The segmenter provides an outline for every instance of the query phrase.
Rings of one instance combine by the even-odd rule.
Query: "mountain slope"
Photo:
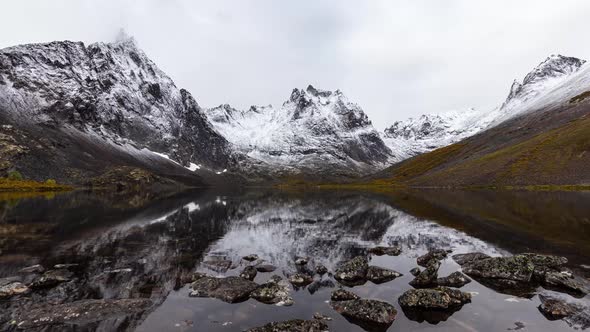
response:
[[[304,90],[294,89],[289,99],[280,108],[252,106],[249,110],[239,111],[225,104],[207,111],[208,118],[214,126],[237,150],[266,165],[277,175],[332,176],[356,176],[370,173],[383,168],[392,160],[391,151],[386,147],[366,115],[359,106],[348,101],[340,91],[323,91],[310,86]]]
[[[99,43],[88,45],[66,41],[16,46],[0,50],[0,119],[4,125],[5,141],[19,142],[20,152],[12,155],[4,169],[14,168],[33,178],[45,175],[66,181],[80,182],[106,171],[111,167],[128,165],[148,169],[156,173],[170,173],[202,183],[204,178],[237,164],[239,157],[233,154],[227,141],[211,127],[198,104],[186,90],[178,89],[170,78],[160,70],[137,46],[133,38],[125,37],[113,43]],[[44,164],[45,172],[35,165]],[[44,144],[31,144],[34,140]]]
[[[504,115],[509,115],[507,119],[483,132],[454,144],[416,157],[395,165],[373,177],[378,183],[401,184],[420,186],[512,185],[586,185],[590,183],[590,97],[590,65],[584,65],[578,70],[567,75],[541,92],[537,91],[522,98],[512,94],[502,108]],[[506,106],[512,104],[520,106]]]
[[[551,55],[526,75],[522,82],[515,80],[505,101],[497,108],[485,111],[470,109],[463,111],[456,111],[439,114],[426,114],[416,119],[411,118],[404,121],[398,121],[384,131],[382,135],[385,142],[399,159],[398,161],[454,143],[480,132],[527,111],[541,107],[549,101],[544,98],[546,94],[580,69],[586,61],[575,58],[558,55]]]

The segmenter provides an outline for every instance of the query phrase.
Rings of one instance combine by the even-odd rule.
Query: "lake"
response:
[[[148,194],[128,194],[80,192],[0,201],[0,277],[32,285],[49,269],[68,270],[66,277],[13,296],[0,298],[2,330],[17,330],[20,322],[36,309],[50,311],[53,306],[91,299],[146,299],[140,310],[120,310],[47,328],[47,322],[28,322],[30,330],[73,330],[202,331],[240,331],[272,322],[297,318],[309,320],[318,312],[333,319],[326,322],[331,331],[387,330],[392,331],[553,331],[583,329],[588,322],[546,318],[539,310],[539,294],[555,295],[587,307],[590,296],[577,296],[537,285],[526,292],[510,292],[474,280],[459,289],[472,295],[471,302],[449,311],[417,312],[401,309],[397,298],[413,287],[408,284],[415,277],[408,271],[418,266],[416,259],[430,250],[443,249],[451,251],[442,261],[438,274],[440,278],[462,269],[451,256],[463,253],[480,252],[493,256],[505,256],[527,252],[564,256],[569,260],[565,267],[583,282],[590,282],[590,192],[463,191],[443,190],[417,190],[387,193],[340,191],[285,191],[245,189],[233,191],[194,191],[163,197],[152,197]],[[266,304],[250,299],[237,303],[227,303],[214,298],[190,297],[190,279],[195,271],[214,276],[237,276],[247,265],[270,264],[277,268],[272,272],[258,272],[253,282],[262,284],[274,274],[286,278],[296,272],[306,272],[321,263],[331,272],[321,276],[313,273],[313,284],[290,289],[293,306]],[[397,311],[396,319],[389,328],[366,327],[337,313],[330,305],[330,294],[340,286],[364,298],[389,302]],[[332,274],[340,264],[357,256],[367,256],[371,265],[392,269],[404,275],[379,285],[370,281],[356,286],[341,286]],[[400,247],[399,256],[371,255],[369,249],[379,245]],[[294,264],[297,257],[308,258],[307,268]],[[241,258],[253,254],[260,258],[252,263]],[[25,269],[39,264],[43,270]]]

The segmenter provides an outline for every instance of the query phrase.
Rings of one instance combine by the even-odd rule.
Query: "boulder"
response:
[[[446,287],[440,286],[432,289],[412,289],[405,292],[398,299],[400,306],[408,308],[439,309],[448,309],[455,306],[460,306],[471,301],[471,294]]]
[[[438,278],[435,283],[439,286],[443,286],[454,287],[459,288],[471,282],[471,279],[462,273],[458,271],[450,274],[450,275],[446,277]]]
[[[539,294],[539,298],[541,302],[538,308],[541,313],[549,320],[556,320],[561,319],[567,323],[571,327],[577,330],[584,330],[590,328],[590,308],[586,304],[569,302],[564,298],[552,295]]]
[[[372,282],[378,284],[390,281],[398,277],[402,276],[402,274],[396,271],[380,267],[374,266],[369,266],[367,270],[366,278]]]
[[[386,255],[392,256],[396,256],[400,255],[402,251],[401,247],[397,246],[378,246],[369,249],[368,252],[371,254],[379,256]]]
[[[356,281],[365,280],[368,268],[368,262],[366,257],[358,256],[340,265],[338,269],[336,269],[334,276],[336,280],[343,281]]]
[[[378,328],[383,329],[390,326],[396,318],[397,312],[394,306],[386,302],[369,299],[352,299],[354,300],[342,301],[332,301],[331,305],[334,310],[343,316],[352,323],[360,326],[365,329],[371,330]]]
[[[428,266],[429,262],[434,259],[440,261],[446,258],[449,251],[442,249],[433,249],[435,250],[431,250],[427,253],[417,258],[417,264],[424,267]]]
[[[502,257],[494,257],[477,260],[471,262],[463,265],[463,272],[469,276],[490,279],[502,279],[520,282],[530,282],[535,266],[529,258],[525,256],[518,256]]]
[[[360,297],[353,293],[349,291],[340,288],[332,292],[331,297],[331,301],[346,301],[350,300],[359,299]]]
[[[261,285],[256,289],[250,293],[250,297],[260,302],[267,304],[274,304],[284,306],[289,306],[293,305],[294,301],[290,295],[290,288],[288,284],[282,279],[277,281],[273,279],[268,281],[267,283]]]
[[[436,285],[438,275],[438,271],[441,265],[440,261],[435,259],[431,259],[431,260],[427,267],[414,278],[409,284],[414,287],[419,288],[430,287]]]
[[[216,298],[229,303],[234,303],[246,300],[254,290],[259,287],[256,283],[240,277],[231,276],[226,278],[204,277],[191,284],[192,291],[188,295],[192,297],[207,297]]]
[[[242,271],[239,276],[241,277],[249,280],[252,281],[254,280],[257,274],[257,271],[255,267],[253,266],[246,266]]]
[[[488,255],[480,252],[472,252],[474,253],[457,254],[452,256],[453,260],[457,263],[462,266],[468,263],[487,258],[488,258],[492,257]]]
[[[543,274],[542,283],[545,287],[557,290],[563,290],[567,292],[572,293],[575,295],[583,296],[587,294],[588,290],[581,281],[576,280],[576,279],[571,272],[563,271],[548,271]]]
[[[252,328],[245,331],[247,332],[318,332],[329,331],[327,324],[322,320],[312,319],[314,320],[307,320],[296,319],[292,320],[278,322],[272,322],[260,327]]]
[[[300,273],[296,273],[289,276],[289,281],[292,284],[297,287],[303,287],[308,285],[312,283],[314,279],[310,276],[306,274]]]

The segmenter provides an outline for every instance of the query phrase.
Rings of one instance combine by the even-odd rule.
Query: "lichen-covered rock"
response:
[[[488,255],[480,252],[472,252],[474,253],[457,254],[452,256],[453,260],[457,263],[462,266],[468,263],[483,259],[489,258],[492,257]]]
[[[378,284],[390,281],[398,277],[402,276],[402,274],[398,272],[393,270],[375,266],[369,266],[367,270],[366,278],[372,282]]]
[[[297,287],[303,287],[308,285],[312,283],[314,279],[310,276],[306,274],[300,273],[296,273],[289,276],[289,281],[292,284]]]
[[[440,286],[444,286],[453,287],[459,288],[471,282],[471,281],[472,280],[462,273],[458,271],[452,273],[446,277],[439,278],[436,280],[436,284]]]
[[[284,306],[289,306],[293,305],[294,301],[290,295],[290,288],[288,284],[283,280],[270,280],[270,281],[260,286],[256,289],[250,293],[250,297],[260,302],[267,304],[274,304]]]
[[[535,266],[531,260],[526,256],[517,256],[505,257],[494,257],[472,261],[463,266],[463,272],[468,275],[474,277],[494,279],[503,279],[521,282],[530,282]]]
[[[240,277],[253,281],[255,278],[257,274],[257,271],[255,267],[253,266],[246,266],[242,271],[240,274]]]
[[[588,290],[581,281],[576,280],[572,273],[565,271],[548,271],[543,274],[542,282],[545,287],[547,287],[559,290],[564,290],[575,294],[584,295],[588,294]]]
[[[538,254],[532,253],[524,253],[516,256],[526,257],[536,267],[540,267],[557,268],[567,263],[568,262],[567,258],[559,256],[545,255]]]
[[[15,321],[17,326],[21,329],[26,330],[33,329],[37,330],[41,327],[46,327],[51,326],[53,330],[60,330],[56,326],[67,324],[81,324],[102,321],[118,317],[124,317],[128,315],[138,313],[147,310],[153,303],[148,299],[102,299],[100,300],[82,300],[70,303],[54,305],[48,305],[22,313]]]
[[[436,309],[447,309],[454,306],[459,306],[471,301],[471,294],[446,287],[438,287],[431,289],[412,289],[405,292],[397,299],[401,307],[415,308]]]
[[[198,280],[191,284],[192,291],[188,295],[192,297],[210,297],[219,299],[225,302],[232,303],[239,302],[248,299],[251,292],[259,287],[256,283],[240,277],[231,276],[225,278],[205,277]]]
[[[396,256],[400,255],[402,251],[401,247],[397,246],[378,246],[369,249],[368,252],[371,254],[379,256],[385,255],[392,256]]]
[[[73,273],[66,269],[58,269],[56,270],[50,270],[35,279],[30,286],[31,288],[35,289],[44,288],[48,288],[53,287],[63,282],[66,282],[71,280],[73,276]]]
[[[395,308],[390,304],[386,302],[368,299],[352,299],[354,300],[342,301],[332,301],[331,305],[334,310],[352,322],[360,326],[375,325],[385,327],[390,326],[396,318],[397,312]]]
[[[334,301],[345,301],[357,299],[361,298],[357,295],[349,291],[342,289],[337,289],[332,292],[331,296],[331,300]]]
[[[449,251],[442,249],[433,249],[435,250],[431,250],[427,253],[417,258],[417,261],[418,265],[425,267],[428,265],[431,260],[435,259],[439,261],[445,259],[450,251]]]
[[[307,320],[296,319],[280,322],[272,322],[260,327],[252,328],[245,331],[247,332],[320,332],[329,331],[327,324],[322,320],[312,319],[314,320]]]
[[[431,259],[427,267],[414,278],[410,283],[413,287],[419,288],[430,287],[436,285],[438,275],[438,271],[440,267],[441,262],[435,259]]]
[[[550,295],[539,294],[539,298],[541,303],[538,308],[539,310],[547,319],[552,320],[562,319],[563,320],[574,329],[579,329],[584,330],[590,327],[590,307],[587,306],[581,303],[574,303],[568,302],[563,298]]]
[[[366,257],[358,256],[340,265],[340,266],[335,272],[334,276],[336,280],[343,281],[354,281],[365,280],[368,268],[368,262]]]

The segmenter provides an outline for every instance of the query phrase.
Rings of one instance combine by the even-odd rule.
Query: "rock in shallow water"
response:
[[[290,295],[290,288],[286,281],[282,280],[277,280],[273,279],[260,286],[256,289],[250,293],[250,297],[260,302],[267,304],[275,304],[285,306],[289,306],[293,305],[294,301]]]
[[[436,284],[439,286],[443,286],[454,287],[459,288],[471,282],[471,281],[472,280],[462,273],[458,271],[450,274],[449,276],[436,279]]]
[[[374,266],[369,266],[367,270],[366,278],[376,284],[378,284],[390,281],[398,277],[402,276],[402,274],[396,271],[380,267]]]
[[[334,291],[333,291],[331,295],[331,300],[334,301],[345,301],[350,300],[357,299],[361,298],[359,296],[349,291],[342,289],[338,289]]]
[[[303,287],[312,283],[314,279],[310,276],[306,274],[300,273],[296,273],[290,276],[289,277],[289,281],[292,284],[297,287]]]
[[[472,252],[474,253],[457,254],[452,256],[453,260],[462,266],[468,263],[479,260],[487,258],[488,258],[492,257],[488,255],[480,252]]]
[[[343,281],[356,281],[365,280],[368,268],[368,262],[366,257],[358,256],[340,265],[340,266],[335,272],[334,276],[336,280]]]
[[[354,300],[342,301],[332,301],[331,304],[332,308],[353,323],[366,329],[376,325],[382,328],[390,326],[396,318],[397,312],[395,308],[391,304],[381,301],[366,299],[352,299]]]
[[[550,295],[539,294],[539,298],[541,302],[538,308],[539,310],[547,319],[552,320],[562,319],[573,328],[582,330],[590,328],[590,307],[587,306],[581,303],[570,303],[564,298],[556,296]]]
[[[295,320],[291,320],[280,322],[272,322],[260,327],[252,328],[245,331],[247,332],[316,332],[329,331],[328,326],[324,321],[315,319],[309,320],[293,319]]]
[[[437,287],[432,289],[412,289],[405,292],[398,299],[400,306],[410,308],[439,309],[448,309],[454,306],[460,306],[471,301],[471,294],[446,287]]]
[[[446,258],[449,251],[442,249],[433,249],[435,250],[431,250],[427,253],[417,258],[417,262],[419,266],[427,267],[430,261],[434,259],[440,261]]]
[[[418,276],[421,272],[420,268],[416,267],[410,270],[410,274],[412,274],[414,276]]]
[[[256,283],[240,277],[231,276],[226,278],[204,277],[191,284],[192,291],[188,295],[192,297],[209,297],[216,298],[229,303],[233,303],[247,300],[251,292],[255,290],[258,286]]]
[[[251,255],[243,256],[242,259],[250,262],[260,259],[259,258],[259,256],[255,254],[249,254]]]
[[[397,246],[392,246],[388,247],[384,246],[378,246],[369,249],[368,252],[374,255],[381,256],[383,255],[396,256],[400,255],[402,251],[401,247]]]
[[[240,277],[253,281],[255,278],[257,274],[257,271],[255,267],[253,266],[248,266],[244,268],[240,274]]]
[[[320,264],[318,264],[317,266],[316,264],[315,272],[320,276],[328,272],[328,270],[324,265]]]
[[[276,266],[269,264],[261,264],[256,266],[256,270],[263,273],[272,272],[276,270]]]
[[[438,271],[440,267],[441,263],[436,259],[431,259],[427,267],[414,278],[409,284],[417,288],[421,288],[428,287],[436,285],[438,275]]]
[[[521,282],[530,282],[535,266],[530,259],[524,256],[512,256],[510,257],[494,257],[473,261],[464,265],[463,268],[463,272],[468,275],[475,277],[494,279],[503,279]]]

